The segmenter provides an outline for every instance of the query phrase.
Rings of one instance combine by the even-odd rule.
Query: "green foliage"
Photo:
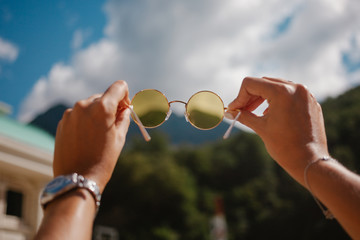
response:
[[[95,223],[116,228],[119,232],[120,238],[125,240],[140,239],[178,240],[183,239],[209,239],[209,222],[215,211],[215,198],[222,197],[224,204],[224,212],[228,225],[229,239],[349,239],[337,222],[325,220],[321,212],[308,192],[277,165],[268,155],[260,138],[254,134],[240,132],[227,140],[201,146],[171,146],[167,138],[156,131],[151,131],[152,140],[147,143],[142,138],[134,139],[127,144],[117,164],[112,178],[103,195],[102,205]],[[329,99],[324,102],[323,108],[330,150],[333,156],[355,171],[360,169],[360,147],[360,88],[352,90],[336,99]]]
[[[97,220],[101,224],[114,227],[118,229],[122,239],[174,239],[182,233],[187,233],[180,236],[196,238],[201,230],[206,231],[206,220],[196,208],[196,189],[193,178],[185,168],[177,164],[170,151],[168,145],[164,145],[164,139],[158,135],[154,134],[150,144],[137,142],[124,153],[119,160],[111,180],[103,195],[103,204]],[[197,226],[197,229],[192,230],[192,226]]]
[[[330,153],[345,165],[351,169],[358,172],[360,169],[360,148],[358,147],[360,142],[360,86],[351,90],[335,99],[327,99],[322,105],[324,115]]]

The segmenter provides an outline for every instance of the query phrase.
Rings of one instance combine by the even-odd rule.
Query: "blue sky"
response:
[[[360,83],[360,2],[356,0],[271,0],[267,1],[209,0],[188,1],[168,0],[106,0],[102,1],[68,0],[40,1],[10,0],[0,0],[0,100],[13,106],[13,117],[25,122],[59,102],[71,105],[76,101],[95,93],[102,92],[116,79],[127,80],[131,95],[144,88],[155,88],[164,92],[170,100],[186,100],[195,92],[201,90],[211,90],[218,93],[227,105],[236,95],[244,76],[271,76],[284,78],[307,85],[320,101],[329,96],[335,96]]]
[[[102,9],[104,1],[89,1],[83,0],[67,1],[51,1],[1,0],[0,3],[0,37],[5,41],[11,42],[18,50],[18,55],[15,61],[11,61],[0,58],[1,73],[0,71],[0,100],[13,106],[14,117],[18,114],[19,107],[31,90],[36,81],[42,76],[47,74],[53,64],[60,61],[67,62],[70,58],[74,51],[72,44],[75,32],[80,29],[84,29],[90,32],[87,37],[83,42],[83,47],[101,38],[103,33],[103,29],[105,25],[106,17]]]

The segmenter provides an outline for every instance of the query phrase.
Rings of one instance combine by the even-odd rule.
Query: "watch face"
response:
[[[63,176],[59,177],[58,177],[51,181],[47,186],[45,190],[48,193],[56,193],[62,189],[66,188],[66,186],[73,186],[74,184],[71,179],[72,178],[67,178]]]

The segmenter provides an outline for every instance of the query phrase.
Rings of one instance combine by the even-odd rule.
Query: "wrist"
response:
[[[72,173],[74,174],[64,175],[58,176],[51,181],[44,189],[42,193],[40,201],[44,209],[52,202],[79,189],[86,191],[92,196],[92,201],[95,202],[96,209],[97,211],[100,205],[101,196],[100,191],[96,183],[93,181],[83,177],[83,176],[76,173]]]
[[[297,151],[288,151],[286,155],[286,158],[281,161],[280,165],[297,181],[302,185],[304,186],[305,182],[304,181],[304,173],[305,169],[308,165],[308,164],[318,160],[320,158],[324,156],[329,156],[329,154],[327,150],[316,146],[310,145],[307,146],[301,149],[297,149]]]
[[[44,209],[45,214],[47,212],[60,211],[64,213],[65,215],[68,211],[71,214],[80,209],[85,208],[88,212],[90,209],[94,209],[94,213],[98,212],[97,211],[96,208],[93,208],[95,202],[91,193],[85,189],[81,188],[76,188],[60,196],[48,203]],[[85,206],[83,207],[80,206]]]
[[[316,159],[316,160],[309,163],[308,164],[305,168],[304,173],[304,185],[308,190],[313,197],[316,203],[319,207],[323,213],[326,219],[334,219],[334,216],[330,210],[326,209],[316,197],[313,192],[310,184],[309,181],[308,173],[311,168],[314,167],[315,169],[316,165],[326,164],[327,165],[331,162],[336,162],[337,164],[337,161],[329,156],[323,156],[323,157]]]
[[[44,218],[35,239],[91,239],[91,229],[96,211],[93,198],[90,192],[82,188],[76,188],[69,192],[60,196],[49,203],[44,210]],[[76,228],[72,228],[71,226],[76,226]]]

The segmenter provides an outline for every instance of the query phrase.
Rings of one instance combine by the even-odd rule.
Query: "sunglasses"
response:
[[[154,128],[159,126],[165,122],[170,117],[171,113],[170,105],[173,103],[180,103],[185,104],[185,117],[187,121],[197,129],[205,130],[209,130],[214,128],[222,122],[226,108],[225,108],[222,100],[216,93],[209,91],[200,91],[191,96],[187,102],[177,100],[169,102],[165,95],[160,91],[153,89],[145,89],[135,94],[131,101],[129,108],[131,112],[131,115],[136,124],[138,125],[143,136],[146,141],[152,140],[145,128]],[[232,129],[240,114],[239,112],[223,137],[224,139],[228,138]]]

